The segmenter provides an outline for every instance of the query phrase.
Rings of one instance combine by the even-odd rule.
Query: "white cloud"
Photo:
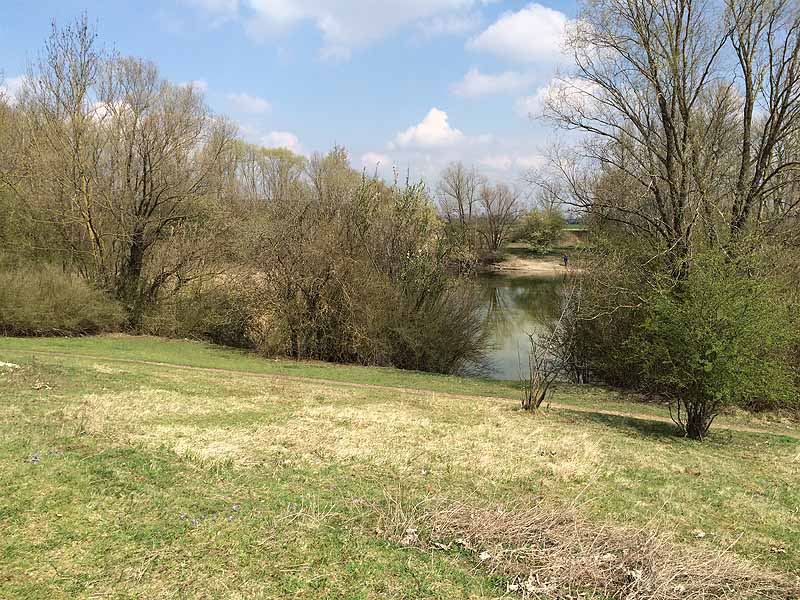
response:
[[[452,145],[466,138],[461,131],[450,126],[447,113],[434,107],[420,123],[411,127],[397,135],[395,142],[398,146],[436,147]]]
[[[546,159],[541,155],[537,154],[525,155],[513,155],[503,154],[501,155],[493,155],[487,156],[479,160],[479,165],[496,171],[527,170],[534,169],[540,167],[544,164]]]
[[[297,136],[290,132],[274,131],[266,135],[262,136],[259,140],[260,144],[268,148],[284,148],[300,155],[304,155],[305,151]]]
[[[361,162],[364,168],[375,169],[379,167],[386,167],[392,164],[391,158],[384,154],[373,152],[368,152],[361,156]]]
[[[414,26],[429,36],[449,35],[471,31],[480,24],[474,12],[477,7],[487,4],[487,0],[372,0],[368,5],[362,0],[242,0],[248,9],[239,13],[251,38],[261,41],[305,23],[310,23],[322,34],[323,44],[321,55],[325,58],[348,58],[353,49],[367,45],[383,38],[405,27]],[[194,0],[206,3],[225,3],[220,0]]]
[[[479,165],[493,169],[504,171],[511,169],[514,163],[513,158],[507,155],[499,155],[495,156],[491,156],[485,157],[479,161]]]
[[[564,49],[565,34],[570,21],[565,14],[537,3],[533,3],[516,12],[506,12],[493,24],[467,44],[468,49],[488,52],[512,61],[528,63],[538,63],[560,61],[565,58]]]
[[[21,91],[25,81],[25,76],[18,76],[0,80],[0,96],[6,97],[12,105],[16,102],[18,96]]]
[[[513,71],[508,71],[494,75],[482,73],[479,69],[473,68],[467,72],[462,80],[451,87],[456,95],[467,97],[475,97],[484,95],[514,92],[526,87],[532,80],[532,76]]]
[[[544,86],[540,87],[533,95],[519,98],[515,105],[516,112],[521,116],[526,118],[537,117],[541,115],[547,103],[552,103],[562,108],[585,109],[598,90],[598,86],[583,79],[570,77],[562,78],[557,76]]]
[[[547,163],[547,158],[540,154],[533,154],[531,155],[515,157],[515,164],[522,169],[537,169],[542,167]]]
[[[232,103],[234,109],[240,112],[258,114],[270,111],[272,107],[268,101],[262,98],[245,93],[233,93],[227,95],[228,100]]]
[[[179,83],[178,85],[181,87],[191,87],[195,91],[202,93],[208,92],[209,86],[207,81],[203,79],[196,79],[198,80],[193,80]]]
[[[535,118],[541,116],[545,101],[549,93],[549,87],[541,87],[532,95],[519,98],[515,103],[515,112],[520,116],[524,118]]]

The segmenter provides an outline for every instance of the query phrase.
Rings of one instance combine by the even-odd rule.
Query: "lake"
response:
[[[560,307],[560,291],[564,280],[562,276],[513,277],[491,274],[480,275],[479,282],[484,304],[487,331],[491,345],[488,354],[490,377],[502,380],[520,380],[527,367],[528,353],[530,343],[528,335],[543,331],[544,325],[557,318]]]

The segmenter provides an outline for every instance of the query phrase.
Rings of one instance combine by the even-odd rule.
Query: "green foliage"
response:
[[[667,397],[675,407],[674,418],[689,437],[702,439],[721,410],[733,406],[746,407],[756,399],[778,404],[790,401],[794,396],[792,377],[786,359],[796,337],[789,308],[781,299],[778,290],[767,278],[754,277],[739,265],[734,265],[715,255],[707,255],[696,260],[686,279],[677,281],[661,276],[644,299],[640,320],[627,344],[627,350],[639,360],[642,385]]]
[[[7,335],[39,336],[44,335],[81,335],[118,330],[124,318],[124,313],[121,307],[101,292],[92,288],[86,281],[73,274],[66,273],[52,266],[17,269],[0,269],[0,333]]]
[[[543,253],[549,252],[558,240],[566,224],[562,216],[557,212],[534,209],[522,218],[515,234],[515,241],[523,241],[529,244],[536,252]]]

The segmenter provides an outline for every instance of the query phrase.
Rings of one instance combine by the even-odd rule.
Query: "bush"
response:
[[[747,407],[757,399],[776,405],[794,398],[793,379],[788,359],[796,338],[792,315],[778,288],[765,277],[752,277],[747,271],[716,256],[706,256],[696,259],[685,280],[658,279],[644,299],[640,321],[627,345],[630,354],[639,358],[641,383],[670,400],[674,408],[673,418],[690,438],[703,439],[719,412],[731,406]]]
[[[234,281],[232,277],[227,277],[222,280],[203,284],[197,283],[181,291],[168,300],[153,306],[144,316],[141,328],[143,333],[166,337],[200,339],[222,345],[240,348],[255,349],[258,345],[258,338],[253,328],[255,313],[248,300],[248,295],[238,279]]]
[[[554,211],[546,211],[534,209],[522,218],[516,230],[514,237],[514,241],[522,241],[530,245],[534,251],[541,253],[549,252],[559,239],[566,224],[562,216]]]
[[[126,317],[120,305],[89,285],[84,279],[51,266],[40,266],[35,268],[0,268],[0,332],[4,335],[31,336],[64,335],[87,335],[118,330]]]
[[[250,219],[252,229],[243,241],[242,251],[254,274],[256,293],[254,320],[262,326],[259,347],[265,354],[339,362],[386,366],[450,373],[469,368],[481,357],[485,344],[477,294],[463,279],[453,274],[453,259],[459,252],[437,217],[424,187],[418,185],[388,186],[380,180],[363,177],[350,169],[345,156],[335,152],[311,163],[319,183],[312,188],[298,189],[292,197],[270,203],[259,217]]]

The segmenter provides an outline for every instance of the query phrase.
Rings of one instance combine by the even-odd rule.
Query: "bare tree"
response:
[[[504,184],[497,184],[493,185],[485,184],[480,188],[479,197],[479,204],[482,214],[482,221],[479,232],[483,239],[488,250],[495,253],[507,242],[513,228],[519,218],[520,210],[520,201],[521,195],[519,191],[511,188]]]
[[[772,234],[799,207],[797,150],[791,147],[800,122],[800,9],[792,0],[588,0],[569,42],[578,65],[574,76],[561,78],[547,102],[546,114],[565,127],[589,134],[576,154],[560,153],[553,166],[569,185],[563,200],[616,222],[650,239],[654,247],[669,254],[677,274],[684,273],[696,232],[702,234],[709,243],[733,249],[747,234]]]
[[[480,175],[475,168],[469,169],[460,162],[455,162],[447,166],[441,176],[437,188],[437,194],[440,211],[450,225],[458,225],[463,241],[468,239],[470,229],[473,225],[474,218],[477,214],[480,201],[480,190],[486,183],[485,178]]]

